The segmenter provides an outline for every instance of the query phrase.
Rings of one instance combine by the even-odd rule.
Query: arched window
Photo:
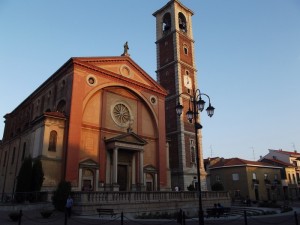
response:
[[[22,162],[25,158],[26,152],[26,142],[24,142],[23,147],[22,158]]]
[[[178,19],[179,25],[180,30],[184,32],[187,32],[187,28],[186,19],[184,15],[182,15],[184,14],[180,12],[178,15]]]
[[[5,167],[7,155],[7,151],[5,151],[5,154],[3,163],[3,167]]]
[[[170,13],[166,13],[163,18],[163,26],[162,28],[164,33],[168,32],[171,28],[171,17]]]
[[[16,149],[14,146],[11,160],[11,164],[14,164],[15,157],[15,153]]]
[[[57,111],[63,113],[65,112],[66,102],[63,100],[62,100],[58,103],[57,107]]]
[[[194,146],[192,146],[190,150],[191,150],[191,163],[195,164],[196,162],[196,151]]]
[[[57,132],[53,130],[53,131],[50,132],[49,142],[49,146],[48,151],[52,151],[54,152],[56,151],[57,137]]]
[[[185,43],[183,46],[183,50],[185,55],[188,55],[188,47]]]

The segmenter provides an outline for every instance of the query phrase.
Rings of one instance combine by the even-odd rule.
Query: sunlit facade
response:
[[[71,182],[73,190],[104,190],[111,191],[170,190],[170,181],[168,163],[168,147],[165,131],[165,101],[166,91],[133,61],[127,53],[121,56],[107,57],[71,58],[15,109],[5,116],[5,129],[1,147],[0,158],[1,171],[0,178],[0,187],[3,192],[13,192],[16,184],[18,172],[23,160],[28,156],[41,159],[45,175],[42,190],[53,190],[61,180],[66,180]]]

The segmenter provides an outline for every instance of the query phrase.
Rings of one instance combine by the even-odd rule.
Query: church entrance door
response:
[[[118,165],[117,182],[119,186],[119,191],[127,191],[127,187],[128,173],[128,167],[125,165]]]

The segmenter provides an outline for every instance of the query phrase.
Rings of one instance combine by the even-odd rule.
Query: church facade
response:
[[[11,113],[6,115],[6,124],[1,154],[1,163],[8,172],[7,176],[12,173],[16,175],[22,161],[26,156],[30,155],[34,158],[38,157],[41,159],[45,175],[43,186],[44,189],[56,187],[59,181],[63,179],[71,182],[74,190],[85,190],[86,188],[121,191],[142,190],[163,190],[169,188],[167,145],[165,133],[165,90],[159,85],[126,54],[118,57],[72,58],[67,62],[35,91]],[[7,179],[5,191],[11,190],[13,179]]]
[[[153,79],[138,65],[133,61],[128,52],[128,42],[124,46],[124,51],[121,56],[107,57],[74,57],[70,59],[9,114],[5,115],[5,129],[0,148],[0,187],[3,193],[14,191],[19,170],[24,159],[28,156],[41,159],[45,175],[42,190],[54,190],[61,180],[71,181],[73,191],[87,190],[102,191],[159,191],[169,190],[178,185],[182,191],[190,185],[195,185],[197,171],[195,158],[198,153],[201,160],[202,190],[206,189],[205,174],[202,161],[201,135],[199,135],[199,149],[195,149],[195,136],[192,125],[183,116],[177,117],[175,108],[181,92],[192,93],[197,87],[196,71],[194,56],[194,44],[191,19],[193,12],[187,8],[178,0],[170,0],[166,5],[152,15],[156,17],[157,81]],[[188,110],[188,98],[182,95],[180,99]]]

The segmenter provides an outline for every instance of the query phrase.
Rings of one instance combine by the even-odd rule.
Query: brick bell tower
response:
[[[168,95],[166,99],[166,127],[167,137],[169,141],[169,148],[171,176],[171,183],[173,190],[176,185],[182,190],[187,190],[187,187],[196,187],[198,182],[197,177],[197,171],[196,154],[199,154],[200,168],[201,190],[207,190],[206,179],[206,173],[203,165],[202,138],[201,129],[198,133],[198,149],[196,149],[196,145],[194,125],[187,120],[186,113],[189,108],[189,99],[188,94],[192,95],[197,88],[197,81],[194,51],[194,44],[192,26],[192,18],[193,12],[182,4],[179,0],[170,0],[167,4],[153,14],[156,18],[156,39],[157,61],[157,81],[168,91]],[[179,100],[184,107],[184,111],[181,116],[177,116],[175,108]],[[187,93],[186,95],[180,93]]]

